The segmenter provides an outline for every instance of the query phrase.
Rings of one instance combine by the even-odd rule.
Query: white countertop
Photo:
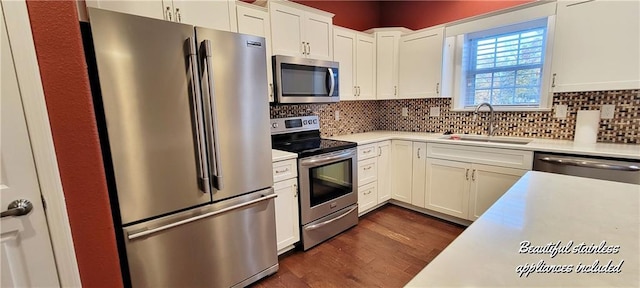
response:
[[[297,154],[289,152],[282,151],[278,150],[272,149],[272,162],[282,161],[291,159],[295,159],[297,158]]]
[[[477,286],[506,286],[510,287],[533,286],[584,286],[607,287],[618,286],[639,287],[640,280],[640,185],[629,184],[539,172],[528,172],[502,197],[485,213],[471,225],[413,279],[408,283],[406,287]],[[571,273],[534,273],[520,277],[516,270],[519,265],[534,265],[542,261],[548,265],[592,265],[598,259],[600,266],[605,266],[612,259],[612,266],[619,265],[622,260],[621,273],[578,273],[574,266]],[[569,254],[557,254],[554,258],[549,254],[519,254],[522,241],[530,241],[531,246],[543,246],[561,241],[559,247],[566,247],[569,241],[573,241]],[[605,240],[604,246],[620,246],[617,254],[573,254],[573,249],[583,242],[588,246],[598,246]]]
[[[519,139],[529,139],[533,141],[525,145],[519,144],[491,143],[441,139],[444,135],[437,133],[405,132],[393,131],[375,131],[363,133],[335,136],[328,138],[339,140],[356,142],[360,145],[372,143],[387,140],[405,140],[464,145],[486,147],[506,148],[520,150],[561,153],[607,157],[633,159],[640,160],[640,145],[636,144],[623,144],[607,143],[585,144],[574,143],[573,141],[548,139],[526,138],[516,138]]]

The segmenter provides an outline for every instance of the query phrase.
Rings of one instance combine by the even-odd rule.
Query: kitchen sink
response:
[[[473,135],[447,135],[439,139],[442,139],[457,141],[461,141],[484,142],[491,143],[514,144],[525,145],[534,140],[529,139],[513,138],[505,137],[497,137],[493,136],[491,137],[487,136]]]

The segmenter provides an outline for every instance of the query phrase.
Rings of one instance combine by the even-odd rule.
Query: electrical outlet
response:
[[[334,114],[335,121],[339,121],[340,119],[340,111],[338,110],[336,110]]]
[[[402,110],[402,116],[407,117],[408,115],[408,109],[407,107],[403,107]]]
[[[566,118],[567,114],[568,106],[566,105],[556,105],[555,108],[555,118],[559,118],[563,119]]]
[[[615,110],[615,105],[602,105],[601,108],[601,113],[600,118],[603,119],[612,119],[614,118]]]
[[[430,117],[439,117],[440,115],[440,107],[430,107],[429,114]]]

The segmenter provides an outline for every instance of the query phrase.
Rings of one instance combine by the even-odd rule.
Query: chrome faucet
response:
[[[498,126],[496,125],[494,126],[495,119],[494,116],[494,109],[490,103],[486,102],[485,102],[476,106],[475,111],[474,109],[473,121],[476,121],[477,119],[478,114],[479,110],[482,106],[487,106],[489,109],[490,114],[488,120],[488,126],[487,128],[488,136],[493,136],[494,133],[498,130]]]

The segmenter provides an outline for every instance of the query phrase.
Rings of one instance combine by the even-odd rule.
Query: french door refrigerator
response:
[[[89,8],[90,28],[85,28],[85,51],[91,55],[88,59],[105,164],[126,286],[140,287],[220,287],[245,286],[278,270],[270,139],[266,76],[265,43],[263,38],[107,11]]]

